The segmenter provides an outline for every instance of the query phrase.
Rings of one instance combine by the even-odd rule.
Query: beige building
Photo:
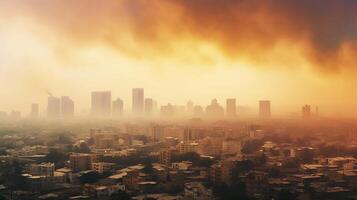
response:
[[[117,147],[117,146],[119,143],[119,135],[115,133],[98,129],[92,129],[91,132],[91,137],[93,138],[94,142],[96,148],[101,149],[111,149]]]
[[[101,174],[102,174],[106,172],[110,172],[113,168],[115,165],[114,163],[98,162],[96,163],[92,163],[92,170],[94,170]]]
[[[222,148],[222,138],[218,137],[207,137],[202,140],[199,141],[198,149],[198,153],[202,155],[217,155],[221,154]]]
[[[31,174],[33,176],[54,176],[55,167],[54,163],[41,163],[39,164],[30,164],[28,167],[29,174]]]
[[[89,155],[91,154],[81,153],[74,153],[76,154],[72,154],[69,156],[70,168],[71,168],[73,172],[77,172],[81,171],[90,170],[92,167],[93,156]]]
[[[168,166],[172,165],[171,164],[172,150],[168,149],[164,149],[160,151],[159,154],[159,163],[164,164]]]
[[[179,152],[181,153],[196,152],[197,152],[198,147],[198,143],[190,142],[184,142],[182,141],[179,145]]]

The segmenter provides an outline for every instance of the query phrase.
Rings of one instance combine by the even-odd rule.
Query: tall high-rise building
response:
[[[224,115],[224,111],[223,107],[219,105],[217,99],[213,99],[211,102],[211,105],[210,105],[206,107],[206,113],[208,117],[218,118],[219,117],[223,117]]]
[[[49,96],[48,99],[47,112],[47,116],[50,118],[56,118],[60,117],[60,110],[61,112],[60,108],[61,106],[60,103],[60,98],[55,97],[53,96]]]
[[[259,116],[263,118],[266,118],[271,116],[271,108],[270,106],[271,104],[269,100],[261,100],[263,101],[259,101]]]
[[[158,125],[154,125],[152,128],[152,137],[153,141],[159,141],[164,139],[164,134],[165,130],[163,126]]]
[[[92,92],[91,97],[91,111],[94,116],[109,116],[111,113],[111,92],[109,91],[95,91],[97,92]]]
[[[91,169],[92,161],[91,163],[91,158],[89,154],[79,153],[75,153],[77,154],[72,154],[69,156],[70,166],[71,170],[75,172],[83,171]]]
[[[302,108],[302,116],[303,118],[307,118],[311,117],[311,106],[309,105],[304,105]]]
[[[183,138],[182,138],[185,142],[194,140],[194,134],[193,129],[189,128],[185,128],[183,134]]]
[[[31,105],[31,109],[30,116],[35,118],[36,117],[40,116],[39,115],[39,104],[34,103],[32,104]]]
[[[228,117],[232,117],[236,116],[236,99],[234,98],[230,98],[226,100],[226,114]]]
[[[117,99],[113,101],[112,106],[112,115],[115,116],[122,116],[123,114],[124,108],[124,104],[123,100],[122,100],[119,98],[117,98]]]
[[[143,113],[144,109],[144,89],[142,88],[133,88],[132,91],[132,110],[135,115],[139,115]]]
[[[158,157],[159,163],[169,166],[171,165],[172,151],[173,150],[167,149],[162,149],[159,153],[159,159]]]
[[[169,103],[166,105],[161,106],[160,113],[161,116],[166,117],[173,117],[174,115],[174,106],[173,106]]]
[[[74,115],[74,101],[68,96],[62,96],[61,99],[61,113],[62,117],[73,117]]]
[[[145,101],[145,114],[147,115],[151,115],[153,113],[153,109],[154,103],[153,99],[149,98],[146,98]]]

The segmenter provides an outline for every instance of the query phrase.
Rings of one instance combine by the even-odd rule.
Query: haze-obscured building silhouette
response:
[[[132,91],[132,111],[134,115],[141,115],[143,113],[144,109],[144,89],[142,88],[133,88]]]
[[[145,101],[145,114],[147,115],[151,115],[153,112],[153,108],[154,104],[153,106],[154,102],[153,99],[149,98],[146,98]]]
[[[304,105],[302,108],[302,117],[305,118],[310,118],[311,116],[311,106],[309,105]]]
[[[259,116],[262,118],[267,118],[271,116],[271,104],[269,100],[263,100],[259,101]]]
[[[163,126],[158,125],[154,125],[153,127],[152,125],[152,140],[156,142],[156,141],[160,141],[164,139],[165,129],[165,127]]]
[[[235,117],[236,115],[236,99],[234,98],[230,98],[226,100],[226,115],[229,117]]]
[[[119,98],[117,98],[117,99],[113,101],[112,106],[112,115],[115,116],[122,116],[124,111],[124,104],[123,100],[122,100]]]
[[[111,92],[109,91],[95,91],[97,92],[92,92],[91,97],[91,109],[92,115],[97,116],[109,116],[111,113]]]
[[[169,102],[167,105],[161,106],[160,113],[161,116],[166,117],[172,117],[174,114],[174,106],[172,106]]]
[[[60,113],[61,103],[60,98],[52,96],[49,96],[48,99],[47,112],[47,116],[50,118],[58,118],[60,117]]]
[[[61,113],[62,117],[66,118],[69,117],[73,117],[74,115],[74,101],[68,96],[62,96],[61,99]]]
[[[213,99],[211,103],[211,105],[207,106],[206,109],[206,113],[208,117],[215,117],[213,118],[219,117],[223,117],[224,115],[224,111],[223,107],[219,105],[217,99]]]

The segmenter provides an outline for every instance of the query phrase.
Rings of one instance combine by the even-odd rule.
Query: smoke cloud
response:
[[[44,0],[31,0],[25,1],[15,0],[1,3],[3,8],[13,15],[20,14],[32,17],[45,27],[52,30],[59,41],[65,41],[66,46],[56,45],[56,51],[65,58],[69,50],[86,47],[95,44],[106,45],[120,52],[138,59],[147,59],[167,57],[174,57],[180,53],[177,46],[183,43],[187,45],[181,48],[194,48],[195,44],[186,41],[193,41],[213,45],[225,56],[229,59],[243,59],[261,65],[272,59],[293,62],[295,57],[289,56],[289,50],[297,54],[317,69],[325,71],[336,71],[340,69],[351,68],[356,65],[357,17],[357,2],[353,0],[324,0],[319,1],[301,0],[297,1],[275,0],[268,0],[264,1],[254,0],[177,0],[170,1],[162,0],[151,1],[143,0],[108,0],[104,1],[96,0],[89,1],[85,0],[67,1],[57,0],[48,1]]]

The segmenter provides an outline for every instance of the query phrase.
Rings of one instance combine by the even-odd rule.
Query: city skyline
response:
[[[89,112],[80,112],[75,107],[75,103],[70,96],[55,97],[48,91],[47,106],[43,113],[40,112],[40,105],[37,103],[31,103],[29,113],[24,113],[24,117],[36,118],[42,116],[46,116],[51,119],[67,118],[77,116],[105,117],[114,118],[133,117],[158,118],[156,117],[170,118],[193,117],[218,119],[222,117],[229,119],[237,119],[237,117],[256,117],[268,119],[271,117],[296,117],[300,116],[306,118],[321,116],[319,112],[319,108],[316,104],[314,114],[310,104],[305,104],[302,108],[301,116],[296,112],[285,115],[278,113],[271,113],[271,100],[259,100],[257,107],[248,107],[237,103],[237,98],[225,98],[225,105],[221,105],[217,98],[211,99],[211,103],[202,105],[196,104],[192,100],[188,100],[185,104],[175,104],[169,103],[158,104],[156,99],[148,98],[144,96],[145,88],[131,88],[132,103],[128,105],[119,97],[112,97],[112,92],[108,90],[102,91],[91,91],[91,103]],[[21,111],[15,110],[11,110],[9,116],[16,119],[21,118]],[[1,117],[6,117],[8,113],[1,110]],[[322,117],[329,117],[323,114]]]
[[[48,92],[47,107],[41,110],[40,104],[36,102],[30,103],[29,111],[22,112],[13,108],[10,113],[0,110],[2,116],[10,116],[13,114],[22,116],[35,118],[41,116],[46,116],[53,119],[60,118],[66,118],[76,116],[112,117],[125,117],[132,116],[149,118],[158,116],[163,117],[206,117],[215,116],[212,118],[217,119],[224,117],[234,119],[238,116],[267,118],[274,117],[296,117],[301,116],[308,119],[311,115],[320,116],[318,105],[315,105],[315,110],[312,115],[311,104],[305,104],[300,115],[298,107],[288,113],[283,113],[275,112],[276,106],[272,115],[270,100],[257,100],[258,104],[252,107],[243,104],[237,103],[237,98],[224,98],[221,103],[215,98],[211,99],[211,103],[197,104],[193,101],[189,100],[181,104],[174,104],[170,102],[158,104],[157,99],[147,98],[144,94],[145,88],[132,88],[131,93],[131,105],[126,102],[120,97],[113,97],[111,90],[95,91],[91,92],[90,103],[86,112],[75,107],[75,101],[69,96],[63,96],[57,97]],[[322,117],[330,117],[323,113]],[[309,110],[307,115],[306,112],[307,108]]]
[[[258,99],[269,99],[277,106],[274,112],[284,114],[294,112],[304,103],[319,105],[324,114],[333,117],[357,117],[357,94],[353,93],[356,84],[355,57],[356,30],[351,28],[354,24],[356,3],[352,1],[341,2],[330,1],[321,5],[305,1],[292,2],[280,1],[267,1],[262,4],[257,1],[243,2],[227,1],[206,3],[199,0],[194,2],[186,1],[159,1],[149,4],[143,1],[82,1],[63,3],[57,0],[48,2],[24,1],[0,1],[0,4],[0,37],[0,78],[4,84],[0,85],[0,110],[11,112],[11,110],[28,111],[28,101],[46,105],[47,91],[72,97],[77,104],[78,110],[88,111],[87,106],[90,102],[88,95],[91,91],[108,89],[112,91],[113,96],[120,96],[124,102],[130,102],[131,96],[128,91],[135,87],[145,87],[148,92],[147,96],[156,98],[162,103],[184,104],[189,99],[194,99],[196,103],[202,105],[214,98],[220,99],[221,104],[225,98],[234,97],[243,105],[255,108]],[[220,19],[213,18],[224,9],[228,10]],[[315,17],[315,10],[320,10],[320,17]],[[69,17],[63,18],[63,13],[67,13]],[[235,14],[231,9],[241,11]]]
[[[0,200],[76,199],[97,200],[162,200],[166,199],[185,200],[323,200],[357,199],[357,95],[356,91],[357,79],[357,0],[113,0],[0,0]]]

